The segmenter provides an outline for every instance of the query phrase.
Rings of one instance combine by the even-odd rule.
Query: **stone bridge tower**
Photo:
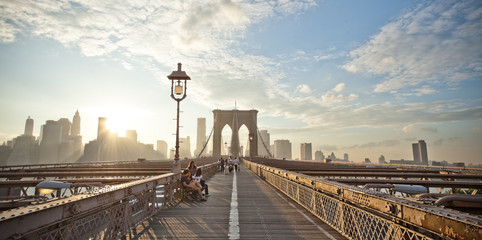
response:
[[[258,152],[257,147],[258,147],[257,126],[257,110],[238,110],[213,110],[214,118],[214,125],[213,148],[213,156],[217,157],[221,155],[221,136],[223,128],[228,124],[232,131],[231,148],[231,154],[234,156],[240,156],[239,130],[242,125],[245,125],[248,129],[249,133],[250,145],[249,147],[250,151],[250,156],[257,156]]]

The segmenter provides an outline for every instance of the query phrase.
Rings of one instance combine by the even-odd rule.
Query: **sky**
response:
[[[341,159],[346,152],[351,161],[360,162],[369,157],[374,163],[382,153],[386,159],[413,159],[411,144],[421,139],[426,140],[429,160],[482,164],[482,1],[400,1],[370,0],[365,1],[331,0],[322,1],[302,0],[243,1],[225,0],[187,1],[40,1],[1,0],[0,8],[0,144],[24,133],[26,117],[34,118],[34,135],[39,136],[41,126],[46,120],[71,119],[78,109],[81,117],[81,133],[84,143],[96,139],[98,117],[108,117],[111,130],[123,135],[126,129],[136,129],[140,142],[154,144],[158,139],[167,141],[170,149],[175,146],[176,102],[170,98],[170,82],[166,77],[182,62],[182,68],[191,78],[187,87],[187,98],[181,102],[180,137],[190,136],[193,151],[195,147],[197,117],[207,118],[207,135],[213,127],[213,109],[258,109],[258,129],[269,131],[271,140],[288,139],[292,144],[293,158],[299,158],[300,142],[312,143],[313,151],[320,150],[326,155],[332,152]],[[244,126],[241,130],[241,145],[247,141],[247,130]],[[230,136],[229,129],[225,128],[222,136]]]

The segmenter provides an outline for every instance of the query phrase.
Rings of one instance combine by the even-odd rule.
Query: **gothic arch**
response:
[[[240,156],[239,131],[242,125],[246,126],[252,139],[249,146],[250,152],[250,156],[257,156],[258,151],[257,150],[258,143],[257,142],[257,115],[258,111],[253,109],[254,110],[213,110],[214,118],[213,152],[213,156],[221,156],[221,137],[222,131],[225,125],[229,125],[232,131],[231,146],[231,153],[235,156]]]

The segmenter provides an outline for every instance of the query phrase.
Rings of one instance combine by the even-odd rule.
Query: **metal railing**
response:
[[[43,203],[0,212],[0,239],[118,239],[126,235],[129,231],[148,218],[158,213],[164,208],[179,201],[180,197],[180,173],[168,173],[162,175],[122,184],[102,189],[98,191],[76,195],[70,197],[53,199]],[[217,172],[217,163],[201,166],[203,170],[203,177],[207,179]]]
[[[482,239],[482,227],[480,221],[465,221],[445,213],[423,208],[407,202],[399,201],[391,196],[368,191],[360,191],[354,187],[324,180],[244,160],[243,162],[249,169],[305,208],[320,219],[348,238],[361,240],[370,239],[384,240],[393,239],[412,239],[416,240],[429,239]]]

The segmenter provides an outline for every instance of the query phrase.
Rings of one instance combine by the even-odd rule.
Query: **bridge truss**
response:
[[[332,173],[328,175],[333,176],[337,170],[344,169],[344,175],[351,175],[346,173],[348,168],[341,165],[314,163],[295,161],[287,161],[258,158],[253,161],[242,161],[246,166],[259,176],[345,236],[350,239],[418,239],[482,239],[482,221],[480,216],[438,206],[424,202],[424,199],[415,199],[397,196],[370,189],[361,188],[343,183],[338,179],[322,178],[322,173],[318,173],[318,177],[310,176],[299,172],[314,174],[317,165],[322,166],[319,170]],[[375,172],[374,168],[363,166],[355,166],[355,172],[362,173]],[[477,182],[471,186],[481,189],[482,183]],[[390,171],[390,169],[377,169],[384,171]],[[481,174],[475,174],[480,180]],[[478,198],[479,209],[482,207]],[[462,182],[457,186],[465,186]],[[385,182],[390,180],[384,178]]]
[[[64,193],[60,196],[45,196],[36,202],[0,212],[0,222],[1,230],[0,239],[118,239],[127,234],[141,222],[157,213],[162,209],[180,200],[180,173],[158,173],[165,170],[146,167],[144,176],[135,169],[131,171],[111,171],[114,164],[107,163],[103,172],[101,164],[97,163],[97,171],[91,171],[91,175],[105,176],[116,180],[116,184],[107,183],[105,187],[96,189],[86,189],[73,195]],[[86,168],[85,164],[75,164],[68,167],[61,165],[55,165],[19,166],[4,168],[3,177],[16,178],[27,178],[40,176],[43,171],[43,178],[49,177],[64,181],[78,181],[82,179],[87,179],[83,170],[76,172],[71,167]],[[194,159],[203,170],[203,177],[208,178],[217,171],[217,164],[213,158]],[[159,167],[159,163],[145,162],[136,165],[150,166],[155,168]],[[7,174],[10,170],[15,171],[20,169],[28,170],[20,174]],[[65,168],[64,170],[52,175],[52,168]],[[76,176],[68,179],[62,179],[67,172]],[[180,165],[187,167],[187,161],[183,160]],[[134,163],[122,163],[132,167]],[[13,181],[8,179],[1,182],[3,183]],[[21,188],[28,188],[24,184]],[[173,162],[168,162],[171,166]]]

